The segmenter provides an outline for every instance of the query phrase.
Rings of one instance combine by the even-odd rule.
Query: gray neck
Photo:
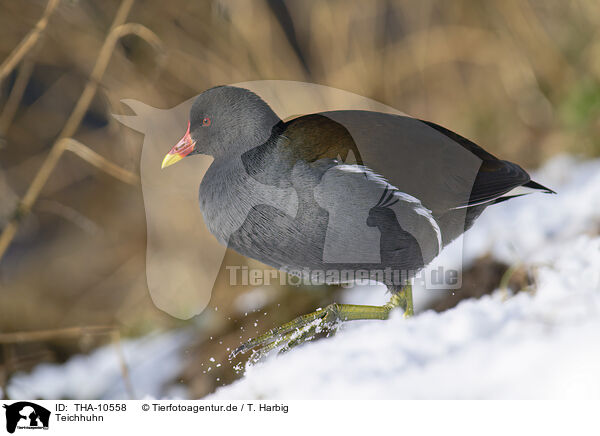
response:
[[[234,125],[230,125],[227,130],[228,132],[227,137],[220,137],[217,142],[219,144],[216,150],[211,150],[211,153],[217,162],[223,159],[239,159],[242,154],[266,142],[272,134],[272,128],[282,120],[267,106],[263,110],[254,112],[259,114],[258,116],[246,117],[243,119],[236,119]]]

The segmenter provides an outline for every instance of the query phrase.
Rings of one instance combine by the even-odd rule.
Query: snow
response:
[[[600,398],[600,217],[600,160],[580,162],[571,157],[561,156],[551,161],[533,178],[559,192],[556,196],[533,194],[489,208],[464,238],[464,261],[466,265],[486,253],[510,265],[518,264],[527,267],[535,277],[534,289],[511,296],[502,290],[478,300],[465,300],[455,308],[440,314],[428,311],[407,320],[398,315],[386,322],[362,321],[346,324],[335,337],[306,344],[280,356],[272,356],[253,366],[247,365],[244,377],[234,384],[220,388],[210,399],[346,399],[423,398],[434,399],[457,398],[531,399]],[[343,300],[366,304],[379,304],[386,299],[384,293],[355,287]],[[459,264],[454,255],[461,252],[457,242],[437,259],[438,263]],[[423,300],[425,291],[416,290],[416,298]]]
[[[19,373],[11,378],[7,390],[9,397],[15,399],[129,399],[121,370],[121,365],[115,345],[111,344],[100,348],[88,355],[76,355],[63,364],[40,364],[29,374]],[[173,331],[162,333],[156,332],[138,339],[121,341],[121,345],[129,373],[129,377],[136,398],[186,398],[187,394],[183,386],[171,385],[182,371],[184,362],[182,349],[191,342],[191,334],[186,331]]]
[[[552,160],[533,176],[535,180],[557,191],[558,195],[533,194],[488,208],[465,237],[449,246],[429,268],[439,265],[460,267],[487,253],[509,265],[517,264],[530,270],[536,280],[531,291],[510,295],[503,289],[478,300],[467,300],[445,313],[423,312],[408,320],[397,314],[387,321],[362,321],[346,324],[338,334],[330,338],[303,345],[282,356],[270,356],[266,361],[247,367],[243,378],[207,397],[211,399],[276,399],[499,398],[527,399],[532,398],[600,398],[600,193],[600,160],[582,162],[570,156],[561,156]],[[121,399],[127,396],[114,346],[110,344],[87,355],[75,356],[62,365],[41,364],[29,374],[20,373],[12,377],[7,389],[11,398]],[[122,343],[136,398],[188,398],[188,392],[176,381],[183,368],[185,346],[191,342],[191,333],[184,330],[151,335]],[[342,302],[361,304],[383,304],[388,298],[384,288],[355,287],[346,291]],[[268,289],[260,288],[238,298],[234,304],[239,312],[254,309],[273,298]],[[435,293],[415,288],[416,307],[421,307]]]

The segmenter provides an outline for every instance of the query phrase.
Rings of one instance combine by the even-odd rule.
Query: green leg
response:
[[[400,293],[404,294],[405,301],[406,301],[404,317],[410,317],[414,315],[413,296],[412,289],[412,285],[408,284],[401,289]]]
[[[310,340],[324,329],[334,331],[338,324],[345,321],[362,320],[383,320],[388,319],[390,312],[397,307],[401,307],[405,309],[404,317],[411,317],[414,313],[411,285],[406,285],[399,292],[393,293],[389,302],[382,306],[375,306],[344,304],[333,303],[325,308],[299,317],[279,327],[270,330],[258,337],[250,340],[242,344],[231,353],[230,359],[255,347],[258,351],[257,358],[252,360],[258,360],[273,349],[283,346],[282,352]]]

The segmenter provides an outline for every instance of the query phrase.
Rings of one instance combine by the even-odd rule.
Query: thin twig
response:
[[[61,132],[58,137],[58,139],[72,136],[77,129],[94,96],[100,80],[107,66],[116,42],[113,36],[115,30],[125,22],[133,4],[134,0],[123,0],[118,9],[108,34],[104,41],[89,79],[72,112]]]
[[[135,399],[135,392],[131,380],[128,367],[125,358],[121,344],[121,339],[119,331],[115,329],[112,333],[112,338],[117,354],[119,360],[121,373],[125,387],[127,393],[130,399]]]
[[[51,213],[59,216],[77,226],[91,236],[103,234],[103,229],[92,220],[73,208],[65,205],[57,201],[49,200],[43,200],[39,199],[37,205],[37,210],[41,212]]]
[[[103,157],[80,142],[71,138],[64,138],[62,141],[64,145],[64,149],[74,153],[84,160],[110,175],[125,183],[135,185],[139,183],[140,179],[138,175],[122,168],[107,159]]]
[[[23,58],[35,45],[46,28],[50,17],[54,11],[60,0],[49,0],[42,16],[35,26],[15,48],[0,66],[0,83],[14,69]]]
[[[80,142],[70,138],[63,138],[55,143],[46,159],[38,171],[25,195],[18,206],[17,210],[0,235],[0,261],[15,235],[22,217],[29,213],[33,205],[65,150],[69,150],[99,169],[116,178],[126,183],[135,184],[139,183],[139,177],[135,174],[120,167],[95,152]]]
[[[119,39],[130,34],[135,34],[146,41],[158,50],[164,52],[161,40],[150,30],[142,25],[134,23],[123,24],[132,6],[134,0],[123,0],[116,15],[108,35],[101,49],[97,60],[90,77],[74,109],[46,158],[13,216],[0,235],[0,262],[16,234],[21,218],[28,213],[56,165],[63,151],[67,149],[71,151],[114,177],[127,183],[136,183],[138,178],[97,154],[87,147],[70,138],[76,131],[96,92],[99,83],[105,71],[115,46]]]
[[[57,329],[6,333],[0,333],[0,344],[8,344],[30,342],[39,342],[59,338],[77,337],[82,335],[97,334],[107,334],[116,330],[116,327],[107,325],[108,326],[85,326],[69,327]]]
[[[8,395],[7,391],[8,381],[10,375],[13,370],[14,350],[13,344],[4,343],[6,344],[2,344],[2,347],[4,359],[4,364],[2,381],[1,386],[3,394],[1,399],[5,400],[8,399]]]
[[[74,109],[59,136],[59,138],[69,137],[74,134],[85,114],[95,94],[101,79],[107,67],[115,46],[119,39],[125,36],[133,34],[143,39],[161,53],[164,53],[164,48],[162,42],[155,33],[141,24],[133,23],[127,23],[113,28],[107,37],[101,49],[96,63],[88,81]]]
[[[34,61],[28,57],[21,65],[16,79],[1,115],[0,116],[0,136],[3,136],[6,132],[12,121],[21,100],[27,84],[28,83],[32,73],[34,65]]]
[[[58,338],[68,338],[77,337],[85,335],[102,335],[109,334],[116,351],[119,363],[121,373],[127,393],[130,399],[135,399],[135,394],[130,377],[128,368],[122,348],[121,343],[120,331],[115,326],[79,326],[56,329],[24,332],[4,333],[0,333],[0,342],[3,346],[5,357],[5,379],[7,380],[14,365],[14,353],[13,344],[17,343],[45,341]],[[3,391],[6,396],[6,390],[4,385]]]

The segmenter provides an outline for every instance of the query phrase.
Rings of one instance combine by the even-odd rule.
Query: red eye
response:
[[[209,126],[211,125],[211,121],[210,118],[206,117],[205,117],[202,122],[202,125],[205,126]]]

